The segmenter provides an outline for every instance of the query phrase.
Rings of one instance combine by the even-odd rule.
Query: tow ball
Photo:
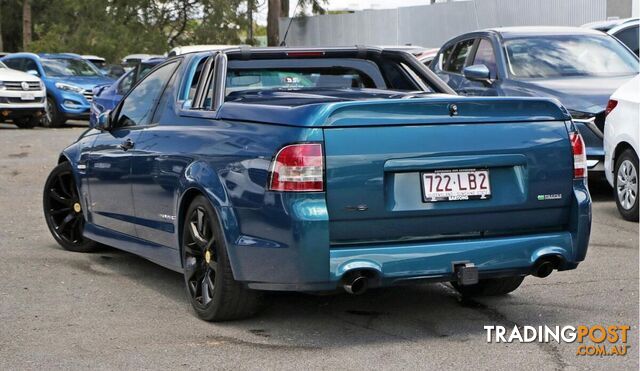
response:
[[[458,285],[470,285],[477,284],[479,280],[478,275],[478,268],[472,263],[454,263],[454,273],[457,279]]]

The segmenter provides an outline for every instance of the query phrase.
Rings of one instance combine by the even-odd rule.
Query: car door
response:
[[[112,117],[113,124],[111,129],[98,135],[92,149],[88,160],[87,169],[89,182],[90,208],[93,223],[105,228],[132,236],[136,236],[135,229],[134,201],[132,194],[132,183],[131,170],[132,158],[136,153],[136,143],[142,128],[150,124],[152,116],[167,79],[167,68],[162,68],[149,75],[133,88],[117,107]],[[168,66],[172,73],[174,67]]]
[[[177,109],[183,106],[185,101],[191,101],[196,89],[206,57],[195,57],[181,68],[188,73],[182,80],[184,84],[179,80],[180,73],[175,73],[165,90],[151,124],[144,129],[139,145],[140,155],[134,158],[132,172],[135,178],[133,189],[136,217],[141,222],[136,225],[137,237],[163,246],[175,247],[175,234],[174,223],[177,217],[175,209],[177,192],[180,180],[186,166],[191,163],[191,159],[187,154],[190,143],[185,139],[189,137],[182,133],[187,119],[175,116],[174,105],[178,105]]]
[[[495,49],[490,39],[482,37],[478,39],[468,59],[468,65],[483,65],[487,67],[490,73],[490,77],[489,81],[476,81],[465,78],[464,77],[456,91],[460,94],[474,96],[493,96],[498,95],[496,87],[499,83]]]
[[[447,56],[449,50],[445,50],[442,55],[441,66],[439,73],[438,73],[445,82],[454,90],[458,92],[465,82],[464,76],[462,75],[464,67],[467,65],[467,61],[474,45],[475,39],[471,38],[457,42],[451,50],[450,54]]]

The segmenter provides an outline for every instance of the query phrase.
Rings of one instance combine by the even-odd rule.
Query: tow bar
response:
[[[478,275],[478,268],[472,263],[454,263],[454,272],[457,279],[457,283],[460,285],[470,285],[477,284],[479,280]]]

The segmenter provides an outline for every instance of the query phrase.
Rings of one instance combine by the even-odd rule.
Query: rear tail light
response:
[[[322,145],[319,143],[306,143],[302,144],[294,144],[283,147],[277,154],[271,165],[271,173],[269,185],[269,190],[276,191],[288,191],[299,192],[320,191],[324,191],[324,162]]]
[[[606,108],[605,109],[605,116],[607,115],[617,106],[618,102],[617,100],[610,99],[607,104]]]
[[[586,178],[587,174],[587,163],[586,150],[584,142],[580,134],[576,132],[572,132],[569,137],[570,139],[572,149],[574,166],[574,179],[581,179]]]

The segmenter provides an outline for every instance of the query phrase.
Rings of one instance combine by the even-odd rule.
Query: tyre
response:
[[[58,110],[56,100],[52,97],[48,96],[47,98],[46,111],[46,115],[42,118],[41,122],[43,127],[53,128],[60,127],[66,122],[63,114]]]
[[[83,232],[85,223],[84,211],[81,205],[71,166],[68,162],[64,162],[53,169],[46,180],[43,195],[43,204],[45,220],[50,231],[56,241],[65,249],[76,252],[91,252],[96,250],[99,245],[95,242],[83,236]]]
[[[29,116],[26,117],[23,117],[15,119],[14,124],[19,127],[17,128],[24,129],[31,129],[38,125],[39,120],[35,117]]]
[[[261,306],[262,296],[260,292],[247,289],[244,285],[234,280],[227,252],[226,244],[221,232],[216,214],[206,197],[197,196],[190,205],[186,213],[183,225],[182,244],[182,260],[186,290],[190,302],[198,317],[207,321],[220,321],[240,319],[249,317],[257,313]]]
[[[639,219],[638,194],[638,157],[632,149],[627,149],[616,159],[614,173],[614,196],[618,210],[624,219],[637,222]]]
[[[509,277],[480,280],[477,284],[460,286],[455,281],[450,284],[461,294],[468,297],[487,296],[496,296],[505,295],[515,290],[520,286],[524,279],[524,276],[518,276],[514,277]]]

